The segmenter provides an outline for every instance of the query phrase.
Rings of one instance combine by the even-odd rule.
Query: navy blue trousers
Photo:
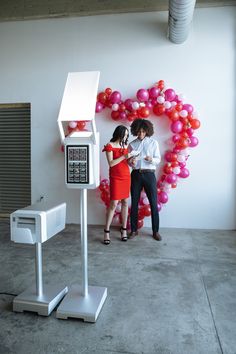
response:
[[[157,207],[157,191],[156,182],[157,184],[155,173],[150,171],[151,172],[139,172],[139,170],[133,170],[131,174],[131,209],[130,218],[131,228],[131,232],[137,231],[138,215],[138,205],[140,197],[141,192],[143,188],[146,193],[147,197],[149,201],[151,210],[152,228],[152,232],[159,232],[159,213]]]

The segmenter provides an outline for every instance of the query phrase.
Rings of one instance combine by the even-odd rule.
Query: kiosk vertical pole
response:
[[[82,267],[82,294],[85,298],[88,294],[88,272],[87,268],[88,263],[87,248],[87,189],[82,189],[80,192],[80,211],[81,231],[81,247]]]
[[[38,296],[42,296],[43,294],[43,289],[42,270],[42,244],[38,242],[36,242],[35,255],[35,260],[36,278],[36,295]]]

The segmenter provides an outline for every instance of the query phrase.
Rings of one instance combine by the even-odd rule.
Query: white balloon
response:
[[[163,104],[165,102],[165,98],[162,96],[158,96],[157,98],[157,102],[161,104]]]
[[[139,103],[137,102],[133,102],[132,105],[132,109],[137,110],[139,107]]]
[[[180,167],[177,166],[173,168],[173,173],[178,174],[180,173]]]
[[[181,155],[188,156],[189,154],[189,150],[187,149],[183,149],[185,150],[182,150],[178,153]]]
[[[185,156],[183,155],[178,154],[177,157],[177,161],[180,162],[185,162]]]
[[[145,199],[144,197],[142,201],[144,205],[148,205],[149,203],[149,201],[147,197],[145,197]]]
[[[185,110],[181,110],[179,113],[180,117],[184,118],[188,116],[188,112]]]
[[[118,111],[119,107],[119,104],[115,103],[112,105],[112,110],[114,111]]]
[[[177,102],[173,101],[171,103],[171,107],[173,107],[177,105]]]
[[[68,125],[69,125],[69,127],[73,129],[76,128],[77,124],[77,122],[75,121],[70,121]]]
[[[164,102],[164,106],[167,110],[168,109],[171,107],[171,102],[167,101]]]

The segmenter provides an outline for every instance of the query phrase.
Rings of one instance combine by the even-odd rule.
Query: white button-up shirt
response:
[[[129,146],[129,150],[130,152],[134,150],[140,154],[136,158],[137,163],[134,169],[151,169],[155,170],[157,165],[160,163],[161,159],[160,151],[158,142],[154,139],[150,137],[145,137],[142,141],[137,138],[130,143]],[[152,159],[152,161],[146,161],[144,158],[149,155]]]

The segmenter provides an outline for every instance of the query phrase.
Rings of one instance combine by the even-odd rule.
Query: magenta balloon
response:
[[[158,202],[157,205],[158,212],[160,212],[162,207],[161,203]]]
[[[149,98],[149,94],[147,90],[145,89],[139,89],[137,92],[136,96],[139,101],[147,101]]]
[[[147,103],[146,101],[146,107],[150,109],[154,106],[152,104],[149,100]]]
[[[186,131],[189,137],[193,135],[194,133],[194,129],[192,128],[188,128]]]
[[[188,169],[186,168],[182,168],[179,174],[177,175],[182,178],[187,178],[189,175],[190,174]]]
[[[172,152],[168,151],[165,153],[165,160],[168,162],[172,162]]]
[[[186,166],[186,162],[179,162],[179,166],[180,168],[184,168]]]
[[[173,133],[177,133],[181,132],[182,128],[183,128],[183,124],[182,122],[177,120],[177,121],[172,122],[171,126],[171,130]]]
[[[115,103],[120,103],[121,99],[121,95],[120,92],[116,91],[112,92],[112,93],[109,100],[110,102],[110,103],[114,104]]]
[[[124,104],[126,108],[127,109],[131,111],[132,111],[132,105],[133,101],[130,99],[126,99],[124,103]]]
[[[156,98],[158,95],[160,90],[156,87],[152,87],[151,89],[150,87],[149,93],[149,97],[152,98]]]
[[[190,139],[190,144],[189,145],[190,147],[194,147],[198,145],[199,142],[197,137],[193,136],[192,136],[188,139]]]
[[[182,108],[182,109],[187,111],[188,113],[192,113],[194,109],[192,105],[190,104],[184,104]]]
[[[167,175],[165,180],[166,180],[167,183],[172,184],[172,183],[176,183],[177,179],[177,178],[176,174],[172,173],[171,173]]]
[[[174,90],[170,88],[171,89],[167,89],[164,94],[165,94],[165,100],[168,101],[173,101],[175,99],[176,95]]]
[[[97,113],[101,112],[104,107],[103,104],[97,101],[96,104],[96,110],[95,108],[96,113]]]
[[[173,143],[176,143],[180,138],[180,136],[178,135],[173,135],[172,138]]]
[[[120,119],[122,119],[122,120],[127,118],[127,116],[125,112],[120,112],[119,115]]]
[[[166,192],[162,191],[161,191],[158,196],[159,200],[159,202],[164,204],[168,202],[168,196]]]

